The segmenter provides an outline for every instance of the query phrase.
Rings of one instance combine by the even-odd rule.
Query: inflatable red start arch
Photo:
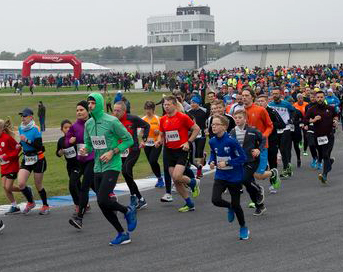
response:
[[[30,77],[31,70],[31,66],[35,63],[69,63],[73,66],[74,70],[74,77],[78,79],[80,79],[81,74],[82,70],[82,62],[79,60],[73,55],[59,55],[55,54],[53,55],[37,54],[33,54],[23,61],[22,76],[23,78],[27,78]]]

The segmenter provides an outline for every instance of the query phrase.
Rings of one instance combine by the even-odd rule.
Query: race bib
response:
[[[68,147],[70,148],[63,149],[65,158],[69,159],[72,158],[76,157],[76,155],[77,155],[74,147]]]
[[[9,163],[9,161],[4,161],[3,158],[0,157],[0,165],[4,165]]]
[[[107,149],[107,145],[106,141],[105,136],[91,136],[91,140],[92,142],[93,148],[97,150],[102,149]]]
[[[175,131],[167,131],[166,134],[166,138],[167,142],[172,142],[179,141],[180,139],[180,138],[179,134],[177,130],[173,130]]]
[[[80,153],[80,149],[83,148],[85,148],[85,144],[77,144],[77,155],[82,156]],[[86,156],[89,154],[84,155]]]
[[[292,133],[293,132],[295,131],[295,128],[294,124],[289,124],[289,127]]]
[[[202,132],[201,129],[196,137],[197,139],[202,137]]]
[[[154,146],[155,144],[154,138],[148,138],[145,144],[147,146]]]
[[[328,139],[327,136],[323,136],[321,137],[317,137],[317,141],[319,146],[324,145],[328,143]]]
[[[284,131],[284,129],[277,129],[277,133],[280,134],[282,134]]]
[[[37,155],[31,156],[26,156],[25,154],[24,158],[25,162],[25,165],[33,165],[38,162],[38,157]]]
[[[129,153],[129,148],[125,149],[121,154],[121,157],[125,158],[128,157]]]
[[[223,161],[225,162],[230,161],[228,160],[232,158],[228,157],[218,157],[217,155],[217,166],[218,164],[218,163]],[[231,166],[227,166],[223,168],[220,168],[220,170],[230,170],[234,168]]]

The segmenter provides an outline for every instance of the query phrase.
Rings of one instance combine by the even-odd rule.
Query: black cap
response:
[[[33,112],[30,108],[26,108],[24,109],[18,114],[24,117],[31,116],[33,116]]]
[[[84,107],[88,112],[88,102],[84,100],[80,101],[78,104],[77,102],[77,106],[81,106]]]

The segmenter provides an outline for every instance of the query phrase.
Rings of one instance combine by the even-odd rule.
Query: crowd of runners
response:
[[[156,178],[156,187],[166,188],[160,202],[173,202],[173,189],[184,201],[184,205],[177,210],[181,213],[195,211],[195,199],[200,195],[200,181],[203,176],[203,168],[207,163],[211,169],[215,169],[212,197],[213,205],[227,209],[227,220],[232,223],[236,216],[239,226],[239,239],[247,240],[250,234],[239,198],[245,188],[251,199],[249,206],[254,208],[253,216],[262,216],[266,211],[264,187],[260,184],[261,180],[269,180],[268,193],[274,194],[281,189],[281,180],[293,176],[293,167],[302,167],[302,156],[308,156],[309,149],[312,159],[310,167],[319,171],[318,178],[323,185],[327,184],[334,160],[331,154],[334,144],[334,135],[339,123],[341,108],[343,66],[317,66],[310,67],[253,69],[241,68],[211,72],[202,71],[186,74],[201,80],[201,88],[180,87],[169,95],[163,95],[161,102],[146,101],[143,105],[146,116],[139,117],[128,112],[126,103],[120,100],[114,104],[112,112],[105,113],[106,102],[101,94],[93,93],[76,105],[76,121],[61,120],[61,130],[64,134],[57,143],[56,156],[65,157],[69,181],[69,190],[74,203],[74,210],[69,219],[69,224],[79,230],[87,223],[85,214],[90,208],[88,201],[90,188],[95,192],[101,212],[118,233],[109,245],[125,244],[131,242],[130,234],[137,227],[137,211],[148,207],[148,203],[140,191],[135,181],[133,170],[142,150]],[[18,213],[28,214],[35,206],[33,190],[26,184],[32,171],[35,185],[43,204],[39,211],[39,215],[48,215],[50,210],[42,180],[48,165],[44,155],[45,150],[40,129],[35,123],[32,109],[26,108],[19,113],[22,119],[18,132],[19,138],[17,142],[11,121],[0,120],[0,156],[2,183],[7,198],[12,205],[6,215]],[[120,204],[114,190],[121,172],[130,191],[130,203],[126,205]],[[16,202],[13,192],[21,192],[27,200],[26,207],[21,211]],[[118,220],[117,212],[123,213],[126,222],[126,227]],[[157,116],[155,111],[158,104],[162,104],[163,116]],[[226,191],[231,195],[231,201],[224,200],[223,195]],[[205,153],[206,141],[210,147],[210,154]],[[296,160],[292,165],[292,152],[294,148]],[[162,153],[163,167],[157,162]],[[0,220],[0,231],[5,227]]]

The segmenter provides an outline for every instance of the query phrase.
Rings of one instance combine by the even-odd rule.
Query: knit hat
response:
[[[88,108],[88,102],[84,100],[83,100],[79,102],[78,101],[77,106],[82,106],[83,107],[88,111],[89,111]]]

